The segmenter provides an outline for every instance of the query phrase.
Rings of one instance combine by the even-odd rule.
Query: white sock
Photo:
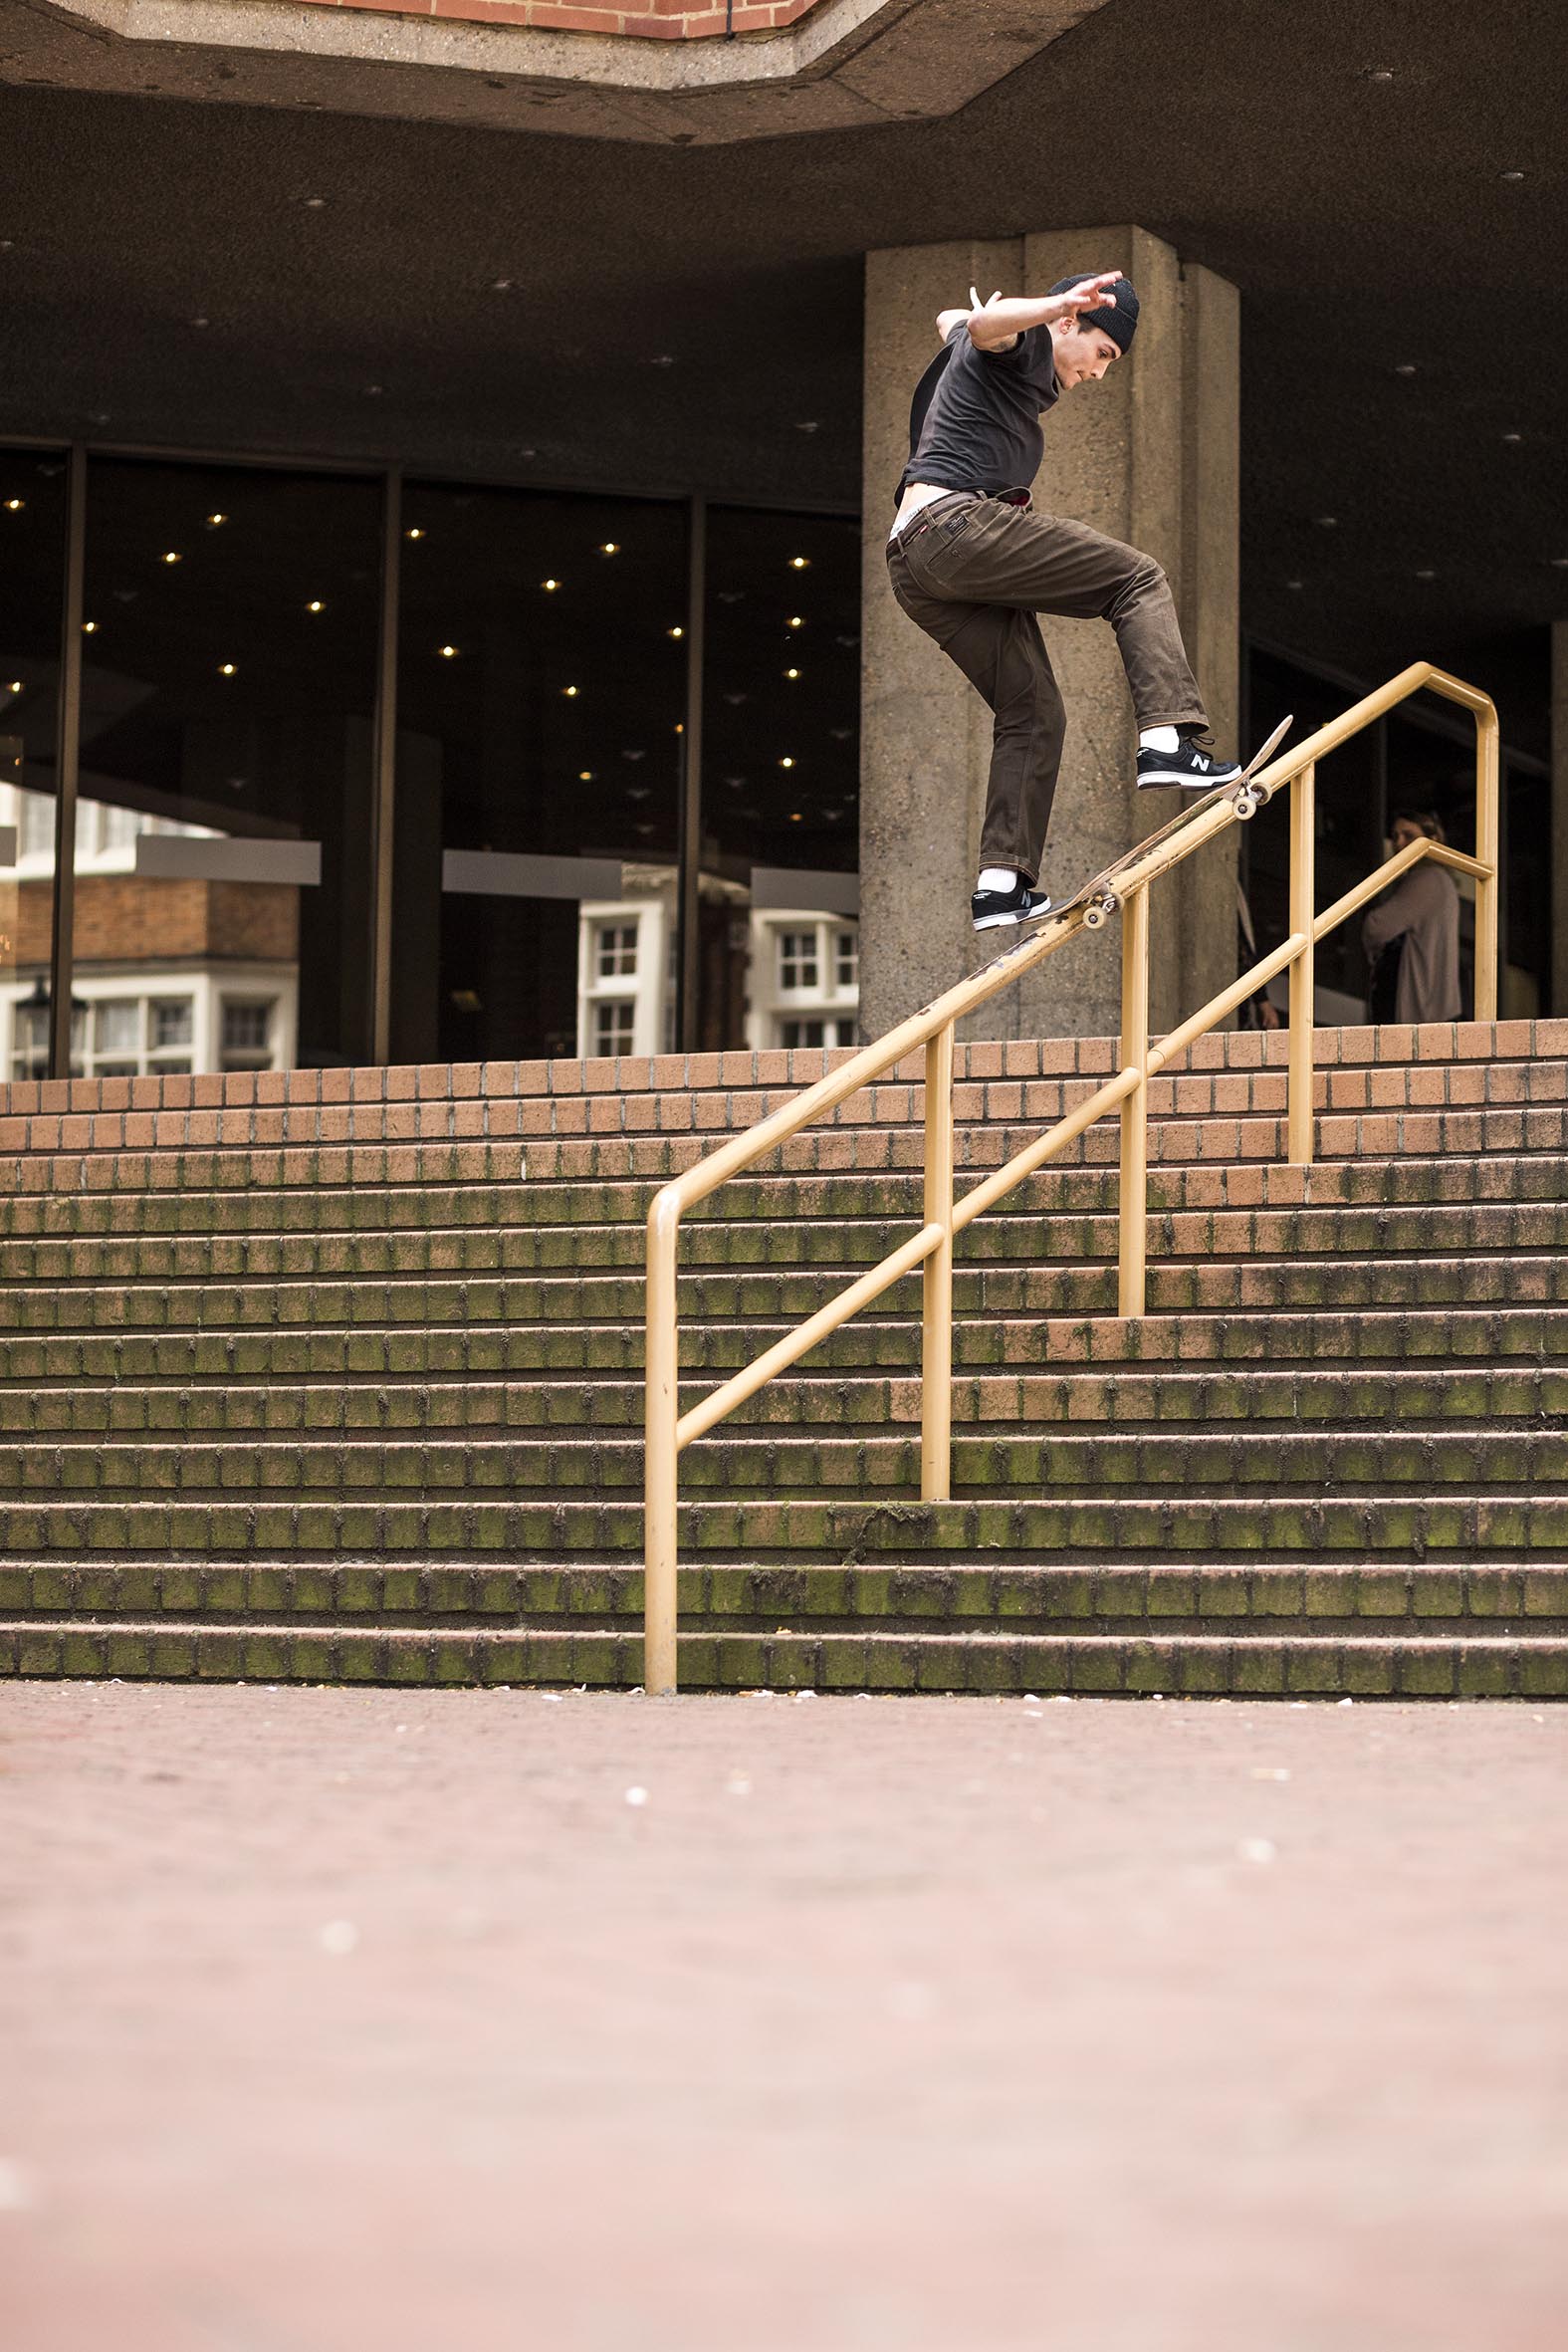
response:
[[[1173,754],[1180,749],[1180,737],[1176,726],[1163,726],[1141,731],[1139,738],[1139,750],[1151,750],[1166,754]]]
[[[1015,887],[1019,878],[1014,868],[982,868],[977,885],[978,890],[1010,893]]]

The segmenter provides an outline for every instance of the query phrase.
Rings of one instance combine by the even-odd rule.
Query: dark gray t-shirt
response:
[[[1027,491],[1037,471],[1044,445],[1038,416],[1058,398],[1050,328],[1042,326],[1022,332],[1008,350],[986,352],[975,346],[961,321],[915,389],[910,419],[910,458],[898,485],[897,501],[912,481],[992,495]]]

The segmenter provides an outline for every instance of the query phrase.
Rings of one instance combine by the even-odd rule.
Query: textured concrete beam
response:
[[[637,140],[716,143],[952,115],[1103,5],[1105,0],[825,0],[793,27],[727,40],[669,42],[272,0],[5,0],[0,7],[0,81],[113,92],[155,91],[162,96]]]

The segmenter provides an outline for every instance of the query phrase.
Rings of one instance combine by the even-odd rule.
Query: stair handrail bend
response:
[[[659,1189],[649,1209],[646,1303],[644,1688],[653,1696],[677,1689],[678,1460],[680,1452],[907,1273],[923,1266],[922,1501],[947,1501],[951,1485],[953,1237],[1113,1107],[1120,1110],[1118,1313],[1141,1314],[1145,1296],[1148,1080],[1282,970],[1289,972],[1288,1162],[1309,1166],[1314,1150],[1312,1005],[1314,944],[1419,861],[1428,859],[1475,878],[1474,1009],[1477,1021],[1495,1021],[1497,988],[1498,721],[1490,696],[1429,662],[1414,663],[1261,770],[1248,786],[1249,807],[1216,795],[1152,849],[1131,849],[1106,878],[1122,908],[1121,1040],[1118,1072],[1000,1168],[955,1200],[952,1095],[955,1025],[1076,936],[1091,911],[1082,903],[1046,918],[1022,941]],[[909,1239],[688,1411],[679,1412],[677,1284],[680,1225],[687,1210],[920,1048],[925,1050],[923,1223]],[[1315,770],[1318,761],[1425,687],[1472,712],[1476,737],[1476,855],[1424,838],[1394,855],[1320,914],[1314,904]],[[1149,884],[1290,787],[1289,936],[1157,1044],[1148,1035]]]

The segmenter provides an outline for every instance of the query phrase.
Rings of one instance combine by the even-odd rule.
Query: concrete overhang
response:
[[[664,41],[294,0],[0,0],[0,80],[19,84],[329,112],[621,140],[705,144],[904,122],[953,115],[1105,4],[1105,0],[823,0],[787,29],[715,39]]]

